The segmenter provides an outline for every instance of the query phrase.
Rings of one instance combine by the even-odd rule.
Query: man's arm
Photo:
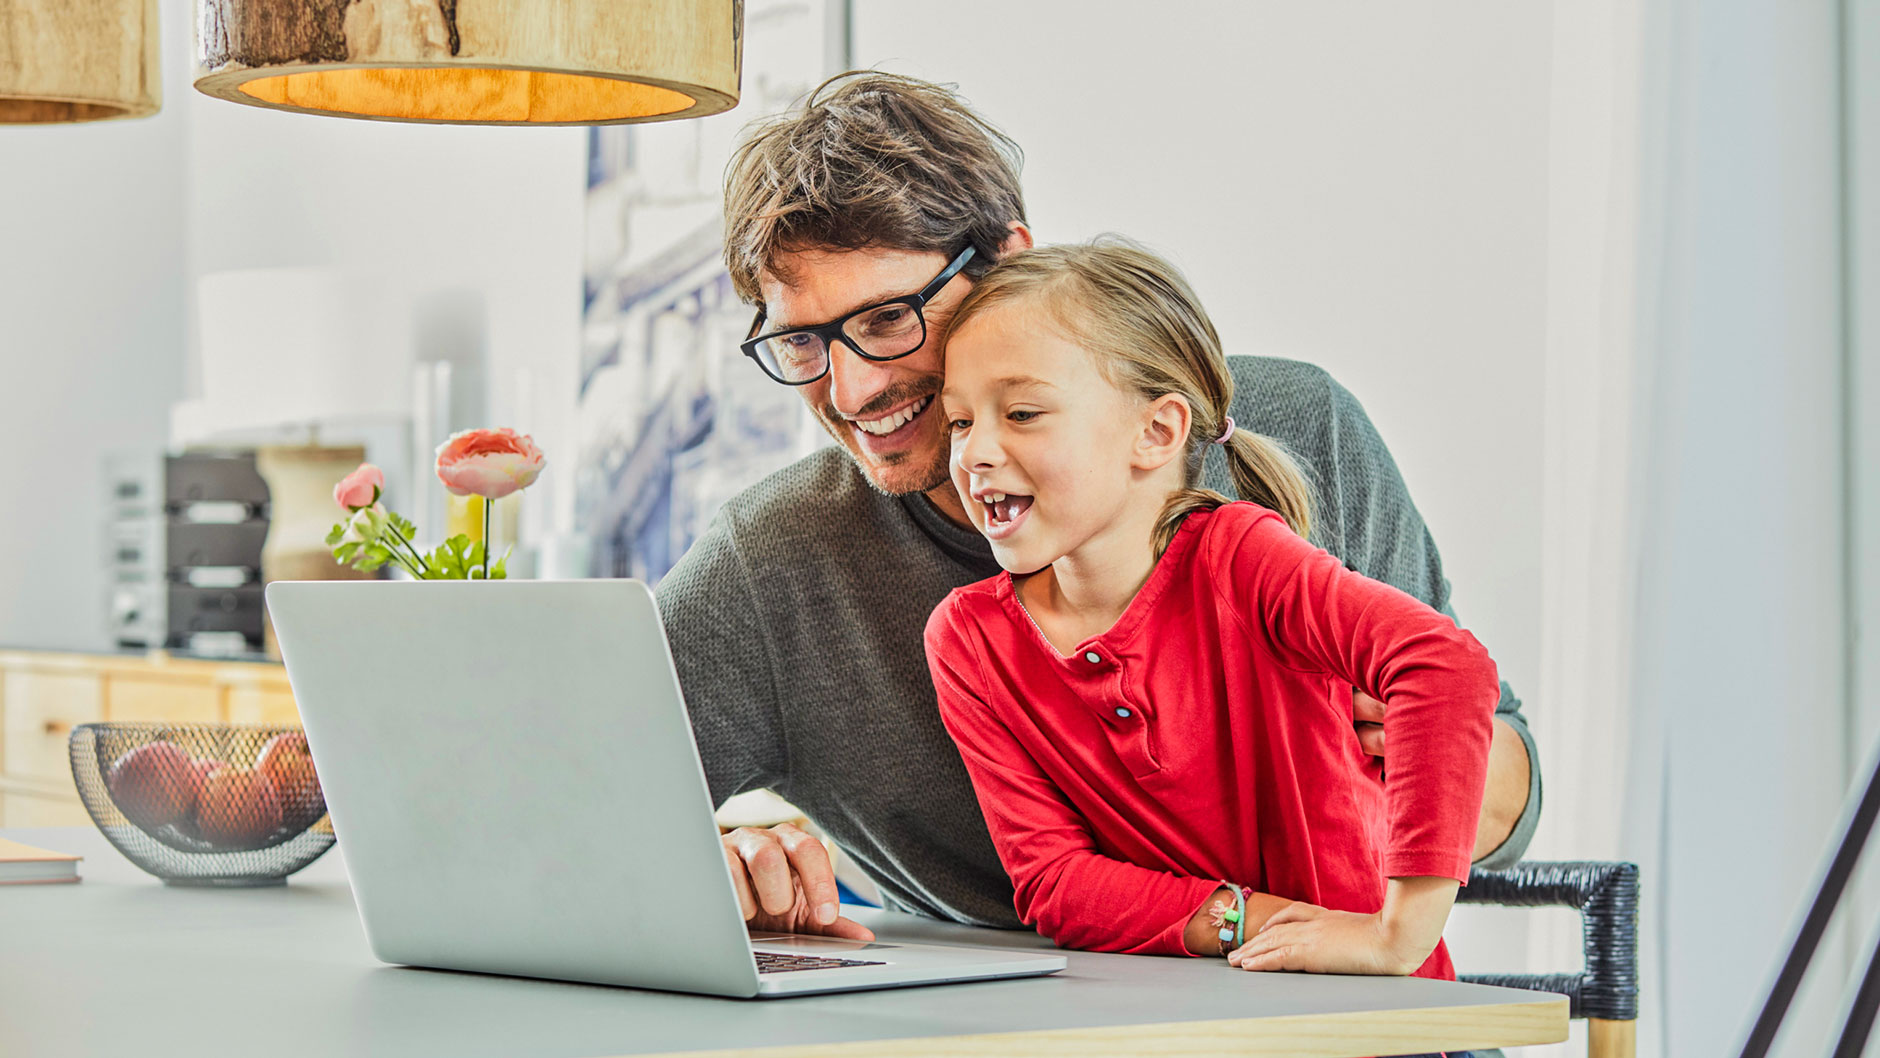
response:
[[[770,648],[754,595],[749,569],[738,549],[733,519],[728,511],[723,511],[657,586],[657,599],[714,805],[721,804],[731,796],[782,782],[787,770],[786,744],[776,699]]]
[[[774,654],[762,619],[749,566],[738,548],[735,515],[727,508],[658,585],[657,599],[714,805],[736,794],[785,783],[788,773],[787,743],[776,694]],[[788,823],[771,829],[742,828],[722,836],[727,862],[747,923],[756,930],[823,933],[870,941],[873,933],[837,914],[837,888],[827,850],[813,837]]]
[[[1472,858],[1476,866],[1501,870],[1517,862],[1528,846],[1538,821],[1541,800],[1539,768],[1529,763],[1538,760],[1532,737],[1518,709],[1519,703],[1504,680],[1502,688],[1502,703],[1514,702],[1514,711],[1497,714],[1490,754],[1489,777]]]
[[[1237,381],[1236,417],[1287,443],[1299,457],[1316,491],[1311,538],[1341,558],[1349,568],[1394,586],[1455,618],[1439,553],[1381,436],[1356,398],[1321,369],[1293,362],[1247,357],[1229,357]],[[1492,869],[1510,866],[1524,854],[1538,823],[1542,802],[1538,757],[1521,701],[1503,680],[1493,730],[1487,787],[1478,832],[1476,865]],[[1361,741],[1381,755],[1381,728],[1368,733],[1361,728]],[[1358,720],[1382,723],[1382,706],[1372,702],[1376,715],[1368,715],[1361,703]]]

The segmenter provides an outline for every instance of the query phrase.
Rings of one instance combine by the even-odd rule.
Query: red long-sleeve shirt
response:
[[[1450,619],[1395,588],[1358,575],[1290,531],[1279,515],[1250,503],[1191,514],[1115,626],[1060,656],[1024,612],[1007,573],[958,589],[937,608],[926,627],[926,644],[943,720],[960,749],[1001,860],[1014,882],[1020,918],[1066,947],[1107,951],[1183,954],[1185,925],[1223,879],[1289,899],[1362,914],[1381,910],[1389,876],[1445,876],[1465,882],[1482,799],[1498,684],[1495,666],[1478,642]],[[1387,703],[1388,778],[1358,744],[1353,724],[1352,686]],[[1454,968],[1440,943],[1417,975],[1453,979]]]

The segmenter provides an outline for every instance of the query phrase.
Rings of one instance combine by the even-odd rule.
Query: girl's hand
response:
[[[1404,975],[1414,972],[1428,957],[1435,944],[1424,947],[1388,928],[1382,913],[1369,915],[1331,910],[1304,902],[1294,902],[1274,915],[1254,937],[1227,956],[1231,965],[1250,971],[1296,971],[1345,974]]]

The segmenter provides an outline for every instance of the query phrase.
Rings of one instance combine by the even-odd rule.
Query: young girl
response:
[[[969,514],[1007,573],[954,591],[930,617],[925,642],[943,719],[961,751],[1024,920],[1064,946],[1105,951],[1223,956],[1243,969],[1455,977],[1440,935],[1470,857],[1485,781],[1498,677],[1483,648],[1449,619],[1402,592],[1354,573],[1307,541],[1310,489],[1284,450],[1227,418],[1234,387],[1216,332],[1175,268],[1129,244],[1103,243],[1021,252],[980,279],[951,322],[942,408],[952,430],[952,477]],[[1388,774],[1358,746],[1351,706],[1353,686],[1387,703]],[[1205,450],[1222,444],[1244,503],[1196,487]]]

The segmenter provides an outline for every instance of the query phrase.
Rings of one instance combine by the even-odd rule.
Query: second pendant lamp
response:
[[[0,125],[70,123],[141,117],[156,113],[161,103],[158,0],[0,0]]]
[[[739,97],[744,0],[196,0],[196,88],[228,101],[297,112],[390,121],[507,125],[608,124],[699,117],[733,108]]]

